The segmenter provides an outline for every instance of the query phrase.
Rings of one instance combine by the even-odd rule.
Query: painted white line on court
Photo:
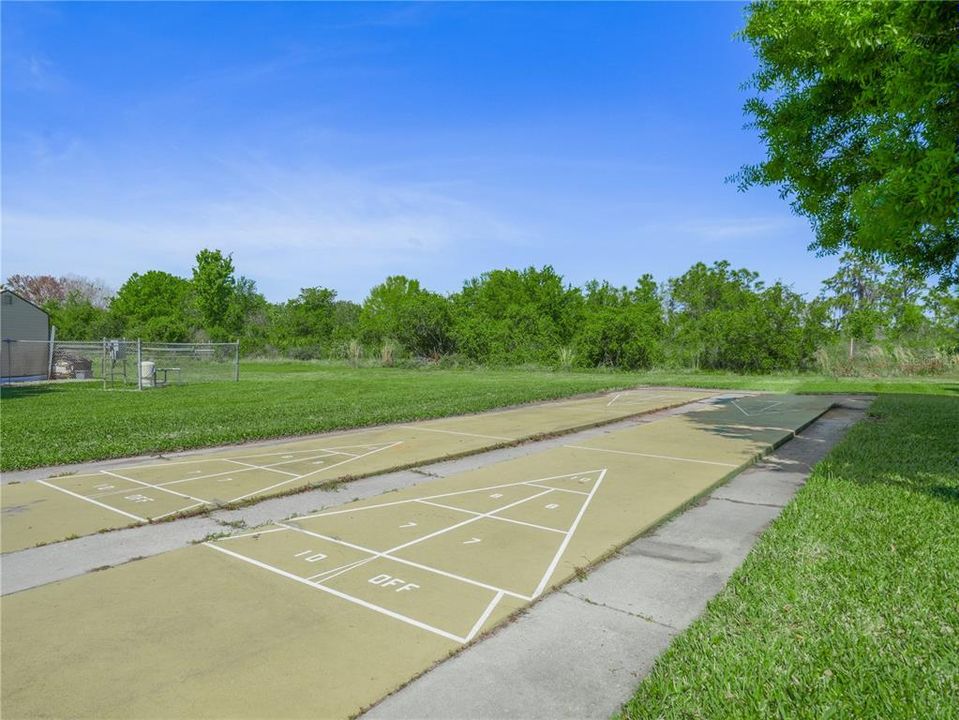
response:
[[[122,471],[195,464],[196,463],[206,463],[231,460],[235,458],[256,458],[319,452],[348,447],[354,448],[375,445],[375,443],[340,446],[335,446],[331,448],[314,448],[295,450],[278,449],[266,453],[233,455],[229,457],[199,457],[195,459],[181,460],[173,460],[156,463],[129,465],[115,468]],[[350,455],[352,453],[337,452],[333,453]]]
[[[200,506],[210,504],[210,503],[203,501],[187,506],[183,508],[159,515],[152,518],[154,520],[158,520],[168,516],[187,511]]]
[[[289,525],[282,522],[274,523],[286,529],[298,532],[341,545],[349,548],[379,556],[383,555],[385,551],[380,551],[359,545],[340,539],[293,525]],[[303,519],[296,517],[293,521]]]
[[[393,448],[402,443],[402,441],[395,441],[397,442],[382,446],[359,456],[352,457],[334,464],[297,476],[285,481],[242,495],[231,500],[230,502],[235,502],[260,494],[264,493],[295,481],[304,479],[320,472],[324,472],[357,459],[368,457],[378,452]]]
[[[320,575],[326,575],[322,577],[316,577],[310,578],[311,581],[320,583],[329,581],[337,577],[369,563],[376,559],[376,557],[369,557],[342,567],[336,569],[336,572],[331,571]]]
[[[628,391],[617,394],[607,405],[608,408],[618,401],[622,400],[618,405],[638,405],[650,401],[665,398],[669,398],[684,399],[683,396],[677,396],[673,394],[663,393],[659,393],[651,395],[644,395],[636,391]],[[629,402],[628,395],[639,395],[637,402]]]
[[[125,480],[150,488],[176,496],[192,500],[204,504],[213,504],[209,501],[183,493],[181,493],[142,481],[121,475],[110,471],[102,470],[101,473],[114,477]]]
[[[775,407],[779,405],[783,404],[783,401],[777,401],[763,408],[754,414],[762,414]]]
[[[738,404],[737,400],[731,400],[732,404],[736,406],[743,414],[750,417],[762,414],[776,406],[783,404],[783,401],[777,401],[769,404],[758,410],[752,412],[748,412]]]
[[[536,524],[513,519],[487,515],[491,519],[529,527],[561,534],[565,534],[565,531]],[[421,499],[417,499],[412,501],[413,502],[429,505],[478,516],[483,514],[473,511],[433,502],[428,500]]]
[[[340,510],[321,512],[313,514],[295,517],[290,519],[298,521],[320,517],[332,516],[387,507],[408,503],[412,500],[395,501],[373,505],[369,505]]]
[[[315,582],[319,581],[320,578],[329,579],[323,577],[326,576],[334,577],[333,573],[340,574],[346,571],[367,563],[376,558],[374,557],[368,557],[338,566],[314,575],[307,577],[308,580]]]
[[[607,470],[603,468],[589,496],[584,502],[572,525],[571,526],[542,579],[533,594],[534,598],[539,596],[544,590],[551,576],[559,562],[593,497],[604,479]]]
[[[503,593],[499,592],[491,601],[466,637],[466,642],[471,641],[476,635],[488,619],[496,606],[503,597]]]
[[[479,587],[496,592],[501,592],[515,598],[527,601],[534,599],[530,596],[501,588],[420,563],[389,554],[389,551],[379,551],[361,546],[315,532],[294,526],[284,525],[284,528],[291,530],[358,550],[374,554],[375,558],[383,558],[413,567]]]
[[[314,514],[297,517],[295,520],[302,520],[320,517],[331,516],[388,507],[412,502],[416,500],[429,500],[463,494],[479,492],[486,490],[498,489],[526,484],[526,480],[517,482],[506,483],[447,493],[403,500],[332,511],[323,511]]]
[[[275,469],[276,466],[300,462],[304,462],[316,459],[328,457],[332,455],[345,454],[349,453],[332,452],[325,450],[312,450],[310,452],[323,454],[315,454],[304,458],[300,458],[274,463],[270,465],[258,466],[250,464],[249,467],[240,470],[234,469],[192,477],[183,478],[156,484],[159,486],[166,486],[218,477],[226,475],[231,475],[245,472],[249,472],[254,469],[262,469],[281,474],[297,476],[295,474]],[[220,462],[227,462],[236,463],[241,461],[229,460],[221,457]]]
[[[217,462],[226,462],[244,464],[249,466],[242,470],[230,470],[174,480],[155,484],[159,486],[166,486],[201,480],[244,472],[248,472],[254,469],[263,469],[268,471],[291,476],[295,479],[302,476],[277,469],[278,466],[302,462],[339,455],[345,455],[352,459],[361,456],[334,449],[314,449],[307,451],[296,451],[314,453],[308,457],[296,458],[265,465],[255,465],[232,459],[224,458],[217,458]],[[272,456],[279,453],[271,453],[263,456]],[[131,469],[135,469],[148,466],[136,466]],[[248,458],[257,456],[242,455]]]
[[[507,483],[447,493],[425,496],[419,499],[434,499],[453,496],[486,490],[523,485],[530,485],[533,483],[538,483],[584,475],[589,475],[598,471],[592,470],[590,471],[569,473],[565,474],[541,478],[537,478],[530,480]],[[540,486],[544,488],[549,486]],[[549,488],[554,490],[557,488]]]
[[[288,530],[288,528],[280,527],[273,528],[234,535],[226,536],[218,539],[218,541],[223,540],[232,540],[240,538],[248,537],[277,532],[283,532]]]
[[[232,463],[252,469],[258,469],[290,476],[297,477],[299,476],[297,474],[267,466],[262,466],[231,459],[225,459],[226,462]]]
[[[319,517],[330,516],[393,506],[407,503],[417,500],[431,500],[478,492],[522,485],[530,485],[534,483],[590,474],[598,471],[588,471],[540,478],[530,481],[520,481],[493,485],[446,493],[431,495],[403,500],[332,511],[324,511],[295,518],[297,521]],[[555,490],[565,492],[578,492],[556,489],[558,488],[549,488]],[[533,486],[546,488],[549,486],[541,486],[535,485]]]
[[[534,487],[554,489],[558,492],[562,492],[583,495],[589,495],[589,493],[584,491],[580,491],[562,488],[552,488],[551,486],[541,485],[534,481],[530,481],[523,484],[525,484]]]
[[[392,553],[446,533],[464,526],[474,523],[481,519],[490,517],[496,512],[500,512],[530,501],[536,498],[554,492],[550,489],[523,499],[510,503],[496,510],[476,516],[464,521],[439,530],[422,537],[392,548],[385,552]]]
[[[38,483],[79,499],[86,501],[103,508],[136,520],[142,522],[149,522],[146,518],[140,517],[97,501],[74,492],[65,489],[50,483],[43,480],[37,480]]]
[[[726,428],[739,429],[753,431],[777,431],[791,433],[795,432],[793,428],[773,426],[759,426],[732,424],[717,424],[715,427],[722,429]]]
[[[514,442],[516,438],[497,436],[458,431],[454,431],[423,427],[419,426],[400,425],[399,428],[417,431],[423,431],[461,436],[507,441]]]
[[[349,602],[435,634],[459,643],[466,643],[467,639],[393,611],[328,587],[314,583],[288,572],[251,558],[206,542],[205,545],[230,556],[300,583],[317,590],[333,595]]]
[[[480,514],[458,523],[441,529],[381,552],[381,556],[392,553],[420,543],[485,518],[489,518],[493,513],[502,511],[524,503],[554,491],[550,489],[508,504],[488,513]],[[278,525],[328,539],[359,550],[369,551],[369,549],[324,536],[305,529],[287,525],[277,522]]]
[[[158,487],[162,487],[200,480],[208,479],[223,476],[249,472],[256,468],[248,467],[249,468],[236,469],[236,468],[224,471],[191,477],[182,478],[157,484]],[[225,462],[221,458],[221,462]]]
[[[603,452],[667,460],[721,466],[735,468],[740,466],[735,464],[670,456],[611,449],[572,445],[565,445],[566,448]]]

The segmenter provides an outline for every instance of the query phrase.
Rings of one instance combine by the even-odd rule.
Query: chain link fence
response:
[[[0,380],[3,384],[52,380],[99,380],[105,389],[142,389],[189,383],[239,381],[239,343],[159,343],[120,339],[105,339],[101,341],[72,341],[12,340],[4,339],[0,351]]]

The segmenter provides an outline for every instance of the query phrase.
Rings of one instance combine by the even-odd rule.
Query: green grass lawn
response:
[[[621,712],[623,718],[959,718],[959,395],[945,387],[942,396],[887,395],[877,398],[866,421],[860,422],[814,471],[807,484],[767,532],[701,618],[675,641]]]
[[[104,391],[98,383],[62,383],[3,388],[0,393],[0,469],[9,470],[198,447],[459,414],[637,384],[636,378],[623,375],[537,372],[518,370],[415,370],[363,368],[296,362],[271,364],[256,362],[243,364],[240,383],[213,383],[176,386],[144,391]]]
[[[12,470],[311,433],[481,411],[497,407],[642,384],[675,385],[788,392],[930,392],[959,391],[959,379],[836,379],[807,375],[738,376],[733,374],[652,372],[648,373],[561,372],[523,369],[501,370],[351,368],[344,365],[303,362],[247,362],[242,365],[240,383],[208,383],[142,391],[105,391],[96,383],[43,384],[0,389],[0,470]]]
[[[659,371],[629,374],[518,370],[360,369],[306,362],[243,363],[240,383],[189,385],[139,392],[105,392],[96,384],[58,384],[3,388],[0,392],[0,441],[3,470],[41,466],[457,414],[580,393],[649,384],[791,392],[882,392],[867,420],[857,425],[815,470],[807,485],[777,520],[699,621],[677,639],[623,711],[623,718],[864,718],[959,718],[959,467],[959,378],[838,379],[812,375],[737,376],[732,374]]]

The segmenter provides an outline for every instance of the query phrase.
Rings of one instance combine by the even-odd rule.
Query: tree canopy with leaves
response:
[[[110,306],[111,314],[117,319],[126,336],[166,342],[179,342],[191,340],[191,325],[189,304],[191,288],[188,280],[163,271],[151,270],[142,274],[134,273],[119,289]]]
[[[926,275],[940,274],[944,282],[959,279],[959,17],[955,2],[797,2],[782,0],[761,0],[750,4],[741,37],[753,47],[760,65],[748,84],[757,93],[744,106],[767,149],[766,161],[744,167],[738,177],[741,189],[755,185],[778,186],[797,213],[810,218],[817,236],[813,247],[826,254],[848,249],[875,254],[887,262],[910,267]]]
[[[236,287],[236,280],[234,276],[234,267],[231,255],[225,255],[219,250],[202,249],[196,256],[196,264],[193,269],[192,288],[195,306],[205,327],[213,340],[228,340],[228,316]]]

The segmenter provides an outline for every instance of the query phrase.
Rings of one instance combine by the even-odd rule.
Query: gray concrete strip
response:
[[[374,708],[362,717],[377,718],[508,718],[540,719],[579,718],[587,715],[606,716],[616,707],[615,699],[628,694],[669,643],[676,631],[630,614],[586,604],[559,591],[545,599],[519,621],[437,668]],[[569,686],[575,687],[575,694],[568,691]],[[443,680],[453,684],[444,688]]]
[[[743,560],[768,525],[801,486],[812,468],[863,414],[870,399],[847,399],[762,462],[711,493],[700,503],[627,546],[581,581],[572,582],[481,642],[475,644],[379,703],[363,716],[370,718],[607,718],[625,702],[673,636],[694,621]]]
[[[439,477],[444,477],[569,444],[584,441],[623,429],[691,411],[726,397],[740,397],[739,392],[728,395],[721,395],[574,433],[424,466],[420,468],[364,478],[343,484],[332,490],[316,490],[265,500],[240,509],[216,511],[208,515],[162,523],[156,523],[102,533],[0,555],[0,594],[5,595],[144,557],[155,555],[200,541],[212,535],[243,531],[237,528],[250,528],[402,489]]]
[[[648,538],[643,538],[625,547],[616,560],[600,567],[584,581],[571,583],[565,589],[567,593],[586,602],[634,614],[678,630],[685,628],[702,612],[707,601],[723,587],[727,579],[743,560],[758,537],[779,512],[779,508],[759,504],[731,503],[711,497],[705,503],[689,510]]]

